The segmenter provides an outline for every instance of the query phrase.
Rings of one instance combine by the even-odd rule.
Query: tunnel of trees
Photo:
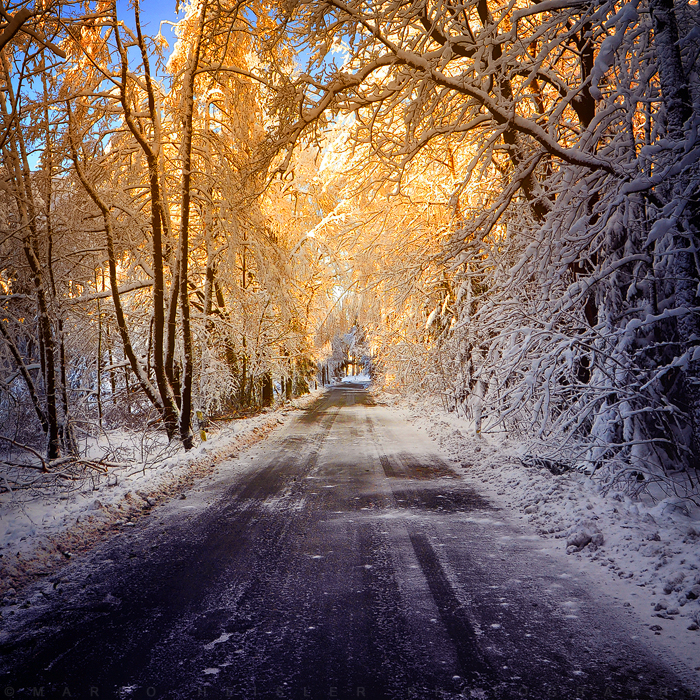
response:
[[[79,436],[151,422],[188,450],[195,442],[198,421],[260,409],[333,379],[343,338],[356,332],[376,383],[395,391],[441,395],[446,409],[463,415],[475,433],[507,431],[527,441],[533,453],[609,479],[628,472],[695,488],[700,462],[700,359],[698,227],[700,220],[699,12],[697,0],[408,1],[302,0],[280,3],[249,0],[192,0],[181,5],[173,47],[142,21],[139,3],[1,0],[0,5],[0,146],[2,150],[0,208],[0,449],[44,469],[79,454]]]

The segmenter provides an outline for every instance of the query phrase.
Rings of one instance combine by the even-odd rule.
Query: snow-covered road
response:
[[[389,408],[377,406],[363,388],[349,384],[329,390],[300,417],[240,458],[228,477],[212,479],[183,499],[171,502],[74,563],[43,587],[32,605],[6,620],[0,643],[0,689],[8,697],[63,697],[165,698],[481,698],[626,699],[696,697],[680,675],[637,635],[624,612],[592,587],[586,576],[463,480],[426,439]]]

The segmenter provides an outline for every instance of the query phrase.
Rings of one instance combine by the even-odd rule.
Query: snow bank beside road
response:
[[[418,429],[423,429],[444,449],[452,460],[463,466],[465,478],[475,480],[478,489],[534,527],[538,534],[579,560],[584,569],[602,579],[613,579],[622,586],[626,606],[634,607],[651,632],[667,637],[670,644],[696,671],[700,671],[700,511],[687,502],[669,498],[655,502],[646,496],[636,501],[621,493],[611,491],[604,495],[595,480],[576,471],[557,475],[535,465],[525,467],[520,459],[523,446],[505,438],[475,437],[469,433],[467,422],[453,414],[446,414],[440,405],[429,400],[399,398],[390,394],[380,394],[377,400],[394,405]]]
[[[18,603],[21,589],[38,578],[56,572],[74,555],[89,548],[113,531],[133,526],[135,520],[150,513],[154,506],[177,497],[186,498],[186,492],[199,479],[213,472],[218,464],[235,456],[264,438],[282,423],[291,410],[304,407],[318,396],[316,391],[277,410],[211,427],[207,440],[188,453],[180,451],[151,465],[133,464],[119,468],[110,468],[106,475],[87,476],[78,483],[70,482],[64,487],[8,491],[0,495],[0,602],[6,606]]]

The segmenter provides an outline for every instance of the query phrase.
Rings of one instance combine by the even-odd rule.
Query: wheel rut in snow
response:
[[[482,657],[474,630],[466,615],[464,608],[455,593],[438,558],[426,536],[422,534],[410,534],[410,540],[417,559],[425,578],[445,628],[455,647],[464,678],[469,682],[482,681],[493,675],[493,671]]]

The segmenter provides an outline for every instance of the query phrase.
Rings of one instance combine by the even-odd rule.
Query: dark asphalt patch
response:
[[[423,489],[419,491],[414,489],[406,490],[393,488],[394,499],[401,507],[439,513],[464,513],[476,511],[494,510],[489,501],[473,490],[465,487],[458,489]]]
[[[385,475],[389,478],[396,478],[400,476],[393,468],[390,461],[386,455],[381,454],[379,457],[380,463],[383,469]]]
[[[426,457],[425,459],[417,460],[414,456],[400,453],[396,456],[402,465],[402,469],[403,475],[409,478],[421,480],[430,480],[444,478],[459,478],[459,476],[447,463],[440,459],[433,456]]]

